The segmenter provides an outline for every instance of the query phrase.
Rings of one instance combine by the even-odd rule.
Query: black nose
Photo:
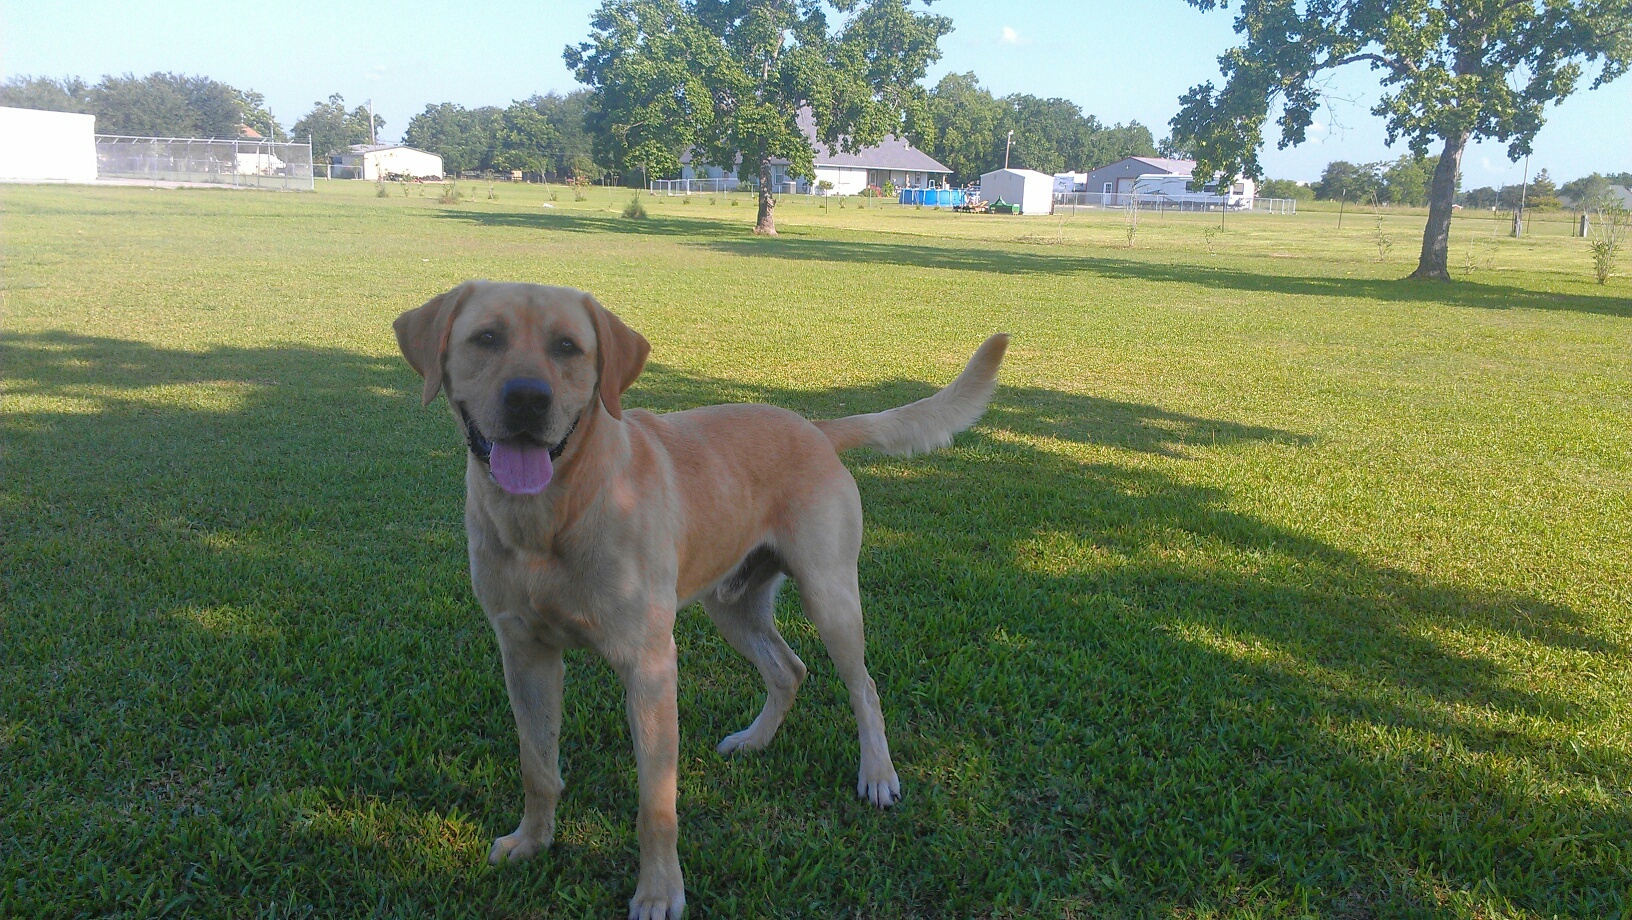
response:
[[[517,378],[506,381],[501,392],[501,399],[508,420],[512,426],[519,428],[535,428],[541,425],[552,400],[553,392],[549,382],[536,378]]]

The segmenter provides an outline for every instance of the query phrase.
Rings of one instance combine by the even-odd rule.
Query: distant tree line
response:
[[[558,178],[599,178],[606,172],[595,159],[591,137],[586,127],[586,111],[590,92],[580,90],[565,94],[549,93],[514,102],[502,109],[492,105],[471,109],[452,103],[430,104],[409,122],[403,143],[441,155],[447,173],[471,170],[515,170]]]
[[[1404,155],[1395,160],[1358,164],[1342,160],[1329,163],[1317,182],[1307,185],[1290,180],[1265,180],[1259,184],[1258,192],[1263,197],[1323,200],[1415,206],[1426,206],[1434,165],[1434,158]],[[1632,187],[1632,172],[1590,175],[1558,185],[1546,169],[1540,169],[1524,183],[1457,191],[1457,203],[1467,208],[1517,210],[1522,197],[1526,208],[1545,210],[1578,205],[1598,199],[1613,186]]]
[[[1107,126],[1068,99],[1015,94],[999,98],[980,85],[975,73],[947,74],[928,94],[925,117],[907,128],[910,141],[952,170],[952,180],[959,185],[977,180],[982,173],[1003,167],[1009,130],[1015,132],[1007,163],[1012,167],[1051,173],[1073,170],[1091,170],[1129,156],[1156,156],[1159,150],[1149,129],[1136,121]]]
[[[265,136],[286,139],[284,134],[264,105],[264,97],[258,92],[241,90],[205,77],[155,72],[144,77],[104,75],[94,86],[78,77],[53,78],[18,75],[0,85],[0,105],[16,107],[93,114],[98,134],[141,136],[234,138],[240,136],[239,125],[249,126]]]

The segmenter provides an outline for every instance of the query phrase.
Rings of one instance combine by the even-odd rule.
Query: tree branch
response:
[[[1415,77],[1420,75],[1420,71],[1414,65],[1407,61],[1395,61],[1375,53],[1359,53],[1335,60],[1329,59],[1320,65],[1317,70],[1328,69],[1362,61],[1370,61],[1383,66],[1398,75]]]

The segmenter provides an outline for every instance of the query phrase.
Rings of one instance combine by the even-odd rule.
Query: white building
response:
[[[97,177],[97,158],[95,142],[95,119],[93,115],[6,107],[0,107],[0,182],[54,182],[93,183]]]
[[[1084,191],[1088,174],[1084,172],[1063,172],[1054,174],[1054,182],[1053,191],[1057,194],[1065,194]]]
[[[371,180],[399,176],[422,178],[443,178],[443,159],[436,154],[402,145],[352,145],[347,153],[334,157],[335,165],[358,169],[360,179]]]
[[[1127,157],[1087,173],[1080,191],[1110,197],[1100,202],[1108,206],[1120,206],[1126,203],[1121,197],[1136,195],[1146,198],[1162,198],[1199,204],[1224,205],[1234,208],[1251,208],[1256,194],[1256,184],[1252,179],[1241,178],[1221,190],[1211,183],[1204,190],[1192,191],[1187,188],[1195,167],[1194,160],[1153,157]]]
[[[991,203],[1001,199],[1007,204],[1019,206],[1019,213],[1025,215],[1046,215],[1052,212],[1054,177],[1037,171],[1025,169],[1000,169],[982,175],[980,188],[981,200]]]

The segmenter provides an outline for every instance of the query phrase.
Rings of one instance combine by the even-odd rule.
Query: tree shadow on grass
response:
[[[1190,262],[1149,261],[1094,254],[1036,251],[1026,248],[981,248],[960,240],[944,246],[893,241],[872,242],[803,238],[742,238],[714,234],[696,245],[742,257],[895,266],[912,269],[955,270],[1005,275],[1076,274],[1272,294],[1354,298],[1391,303],[1428,302],[1495,310],[1519,308],[1569,311],[1632,318],[1632,299],[1610,295],[1590,296],[1546,292],[1511,286],[1468,281],[1450,283],[1369,279],[1250,271]]]
[[[567,212],[552,210],[539,213],[508,211],[442,210],[433,212],[438,218],[475,224],[484,227],[541,231],[559,233],[615,234],[685,238],[695,240],[739,238],[750,231],[753,221],[754,209],[737,208],[744,213],[740,221],[667,215],[650,215],[644,219],[627,219],[611,211]]]
[[[1215,450],[1296,450],[1310,442],[1297,433],[1043,388],[1002,388],[986,419],[948,451],[904,460],[862,452],[851,457],[869,517],[862,572],[872,662],[910,798],[888,817],[851,802],[855,731],[823,651],[789,595],[785,631],[814,674],[779,741],[760,757],[719,760],[708,747],[751,715],[759,679],[694,612],[681,617],[683,746],[682,852],[696,909],[716,914],[869,912],[923,915],[1247,909],[1436,913],[1442,893],[1487,890],[1539,914],[1609,915],[1621,905],[1627,808],[1590,790],[1627,772],[1625,756],[1556,729],[1607,715],[1451,638],[1472,636],[1545,656],[1626,654],[1575,611],[1533,597],[1434,582],[1234,509],[1228,490],[1191,482],[1184,469]],[[307,346],[180,351],[106,338],[51,333],[3,338],[8,396],[32,407],[0,418],[7,451],[0,506],[7,543],[4,700],[14,782],[0,792],[0,834],[15,841],[0,881],[18,908],[107,913],[152,885],[206,913],[240,912],[290,898],[327,910],[380,902],[430,914],[612,909],[633,884],[633,783],[618,689],[607,670],[581,655],[571,663],[564,743],[569,788],[558,852],[531,868],[492,873],[478,868],[484,838],[508,830],[519,802],[512,727],[488,630],[469,596],[460,519],[462,444],[442,409],[420,410],[415,380],[399,361]],[[812,391],[756,387],[652,365],[628,403],[664,410],[755,398],[821,417],[886,409],[934,391],[918,380]],[[14,894],[26,863],[39,902]]]
[[[945,245],[892,239],[869,241],[813,237],[797,226],[776,237],[751,237],[745,223],[664,215],[636,221],[605,214],[489,212],[437,211],[438,216],[486,226],[568,233],[612,233],[682,238],[697,246],[734,256],[848,264],[888,265],[907,269],[965,271],[1011,276],[1076,274],[1283,295],[1353,298],[1390,303],[1427,302],[1494,310],[1523,309],[1558,310],[1632,318],[1632,299],[1611,295],[1563,294],[1467,280],[1448,283],[1358,278],[1252,271],[1190,262],[1152,261],[1081,252],[1049,251],[1017,244],[1011,247],[977,246],[966,240],[949,240]]]

